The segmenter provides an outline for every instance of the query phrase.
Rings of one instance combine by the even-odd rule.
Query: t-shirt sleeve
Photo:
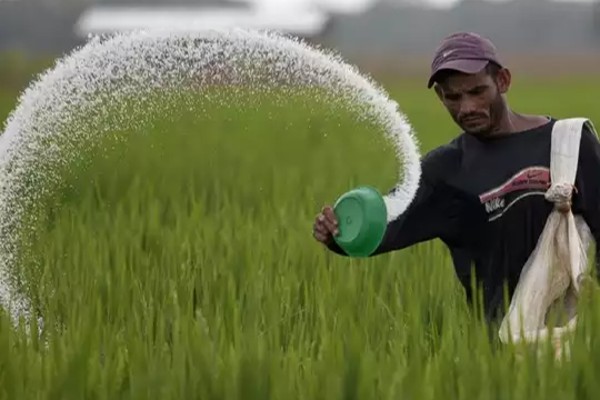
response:
[[[596,243],[596,272],[600,274],[600,253],[598,245],[600,244],[600,142],[592,126],[587,124],[583,129],[581,139],[576,182],[576,193],[573,200],[573,206],[574,212],[580,212],[590,229]]]
[[[445,236],[452,236],[452,232],[448,232],[456,224],[450,223],[453,203],[438,172],[446,170],[450,167],[443,156],[439,156],[438,152],[431,152],[421,162],[422,173],[419,186],[412,201],[406,210],[396,219],[388,223],[384,236],[378,248],[373,252],[372,256],[402,249],[418,243]],[[334,242],[328,247],[333,251],[339,254],[345,255],[342,249]]]

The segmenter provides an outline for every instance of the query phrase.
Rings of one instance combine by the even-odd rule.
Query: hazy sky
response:
[[[336,11],[351,12],[358,12],[371,5],[377,0],[238,0],[236,1],[254,3],[271,9],[279,7],[283,7],[288,8],[293,5],[303,7],[309,4],[323,5]],[[451,7],[460,0],[403,0],[407,2],[424,3],[430,4],[430,6],[443,8],[447,7]],[[592,2],[596,0],[556,0],[558,1],[581,2]],[[481,0],[484,1],[491,1],[495,2],[512,1],[510,0]],[[550,2],[555,0],[546,0]]]
[[[239,1],[250,2],[272,7],[288,7],[292,5],[304,6],[308,4],[313,4],[324,5],[340,11],[346,11],[350,12],[355,11],[360,11],[373,4],[375,0],[237,0]],[[461,0],[408,0],[413,2],[426,3],[435,7],[449,7]],[[582,2],[592,2],[595,0],[561,0],[559,1]],[[486,0],[497,2],[508,1],[506,0]]]

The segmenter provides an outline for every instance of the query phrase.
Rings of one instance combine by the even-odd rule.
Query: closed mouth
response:
[[[479,122],[483,120],[483,117],[469,117],[471,118],[466,118],[461,121],[464,123],[468,123]]]

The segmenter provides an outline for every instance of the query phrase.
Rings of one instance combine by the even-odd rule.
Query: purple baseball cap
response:
[[[441,43],[435,52],[431,66],[431,72],[427,88],[431,88],[435,82],[436,75],[439,71],[448,69],[470,74],[474,74],[479,72],[485,68],[490,61],[502,66],[495,45],[488,39],[473,32],[458,32],[450,35],[443,39]]]

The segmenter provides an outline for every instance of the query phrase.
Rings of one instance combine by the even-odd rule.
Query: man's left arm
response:
[[[577,190],[573,200],[573,208],[575,213],[580,213],[589,227],[596,244],[596,274],[600,278],[600,141],[596,133],[591,125],[586,124],[583,129],[581,138],[577,176],[575,185]]]

